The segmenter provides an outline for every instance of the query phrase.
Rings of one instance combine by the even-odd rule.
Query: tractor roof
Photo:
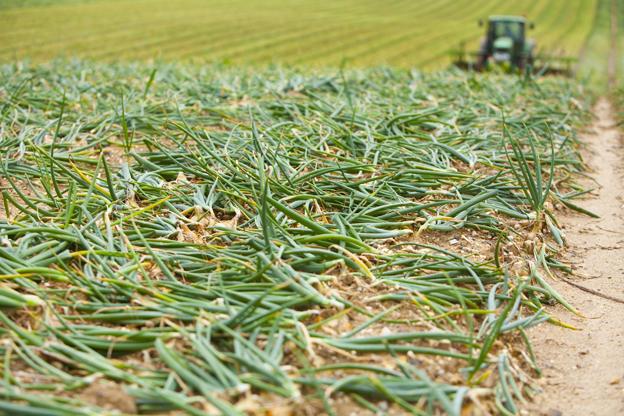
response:
[[[526,18],[521,16],[505,15],[494,15],[489,17],[489,21],[497,21],[514,22],[526,23]]]

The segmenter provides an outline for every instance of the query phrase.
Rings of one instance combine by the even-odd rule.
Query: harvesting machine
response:
[[[461,44],[458,50],[453,51],[453,62],[455,66],[465,69],[471,69],[479,71],[496,68],[511,72],[516,71],[533,71],[541,73],[572,75],[575,58],[558,55],[537,54],[535,41],[526,37],[527,29],[534,29],[534,24],[519,16],[502,16],[498,15],[488,17],[485,35],[482,40],[478,52],[466,52],[465,45]],[[479,20],[479,26],[485,26],[485,21]]]

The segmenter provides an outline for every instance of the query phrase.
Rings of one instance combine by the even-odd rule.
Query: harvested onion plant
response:
[[[583,165],[576,151],[575,128],[586,114],[577,101],[581,92],[569,81],[550,79],[535,81],[502,76],[475,76],[451,72],[424,74],[388,70],[304,72],[275,68],[255,72],[214,67],[107,65],[67,62],[35,67],[12,65],[0,69],[0,183],[0,330],[1,348],[0,414],[89,415],[111,413],[266,414],[264,408],[299,413],[392,412],[414,414],[515,414],[527,397],[530,376],[536,369],[524,330],[552,318],[543,311],[544,303],[565,302],[546,282],[553,268],[566,268],[554,258],[564,239],[554,213],[583,192],[572,181]]]

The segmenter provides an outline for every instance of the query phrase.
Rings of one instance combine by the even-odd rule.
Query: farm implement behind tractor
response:
[[[528,22],[524,17],[516,16],[490,16],[487,23],[486,33],[477,52],[467,52],[464,43],[458,49],[452,52],[453,64],[461,69],[481,71],[495,69],[502,70],[506,72],[523,72],[528,71],[540,74],[555,74],[569,76],[573,75],[573,68],[576,58],[558,55],[550,55],[536,52],[536,42],[526,37],[526,30],[534,28],[533,23]],[[484,27],[484,21],[480,20],[479,25]]]

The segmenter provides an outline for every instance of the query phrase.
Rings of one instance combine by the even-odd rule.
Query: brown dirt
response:
[[[81,393],[81,398],[87,402],[109,410],[117,410],[129,414],[136,414],[137,411],[134,399],[126,393],[122,386],[113,382],[102,380],[97,380]]]
[[[599,219],[576,215],[563,218],[570,249],[566,255],[569,263],[573,264],[577,275],[570,284],[562,280],[553,282],[553,286],[586,317],[578,317],[558,307],[549,311],[580,330],[576,331],[550,325],[542,325],[534,329],[530,333],[544,376],[541,380],[544,393],[538,396],[532,414],[574,416],[624,415],[624,304],[599,296],[603,294],[615,298],[624,299],[624,159],[624,146],[614,120],[613,110],[606,99],[601,99],[595,107],[596,121],[584,138],[588,148],[587,160],[593,171],[591,175],[597,188],[592,198],[579,204],[599,215]],[[579,286],[593,291],[582,290]]]

